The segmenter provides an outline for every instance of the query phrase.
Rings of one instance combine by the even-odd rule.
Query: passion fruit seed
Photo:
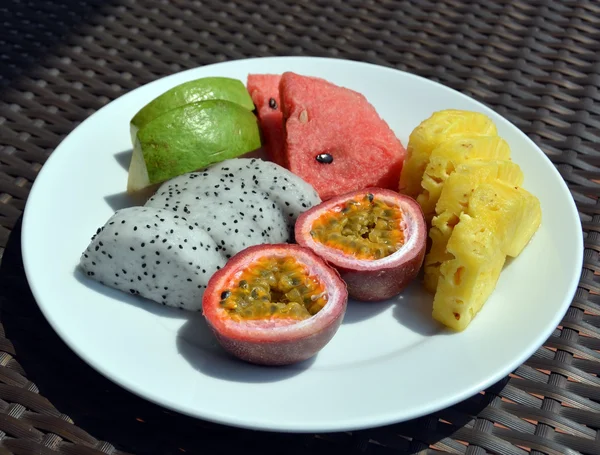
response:
[[[328,297],[323,284],[293,257],[265,257],[253,263],[239,274],[236,275],[236,281],[230,283],[229,288],[222,291],[220,304],[230,315],[234,319],[238,320],[278,318],[306,319],[320,311],[326,305]]]
[[[370,193],[362,197],[344,202],[331,211],[322,215],[313,222],[310,233],[313,239],[327,246],[334,248],[359,259],[367,259],[371,260],[384,258],[396,252],[404,243],[404,233],[401,226],[402,212],[400,208],[374,198]]]

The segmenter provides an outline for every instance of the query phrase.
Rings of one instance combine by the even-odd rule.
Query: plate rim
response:
[[[56,147],[44,164],[33,183],[23,212],[22,225],[21,250],[26,278],[36,304],[54,331],[76,355],[100,374],[115,384],[144,399],[165,408],[196,418],[236,427],[265,431],[300,433],[310,433],[328,431],[353,431],[411,420],[449,407],[479,393],[502,379],[523,363],[541,346],[557,327],[569,308],[579,285],[579,279],[583,265],[584,243],[581,221],[575,201],[566,182],[556,167],[538,145],[513,123],[490,106],[451,87],[419,75],[388,66],[355,60],[325,57],[297,56],[272,56],[235,59],[191,68],[164,76],[137,87],[112,100],[87,117],[67,134]],[[306,60],[374,67],[379,70],[401,73],[406,77],[418,79],[423,83],[437,85],[446,90],[452,91],[454,95],[467,99],[485,111],[491,111],[509,126],[545,159],[562,190],[571,196],[569,203],[571,214],[580,226],[574,260],[579,265],[565,293],[565,301],[561,303],[562,310],[555,313],[547,328],[536,336],[537,341],[533,343],[511,362],[494,369],[494,373],[486,375],[487,380],[463,389],[460,393],[449,394],[445,400],[432,401],[428,406],[422,406],[411,414],[405,415],[400,419],[380,413],[377,418],[372,417],[356,422],[344,421],[341,425],[334,422],[328,427],[306,425],[301,428],[281,426],[277,428],[260,424],[256,425],[245,419],[228,418],[214,412],[204,413],[199,408],[194,412],[147,393],[141,388],[136,389],[113,375],[70,340],[68,334],[63,332],[57,322],[50,315],[46,306],[40,303],[45,298],[37,291],[31,269],[30,257],[27,252],[26,241],[33,228],[29,220],[32,216],[29,202],[41,187],[37,183],[47,170],[63,144],[79,129],[92,122],[95,116],[106,109],[118,99],[124,101],[135,92],[153,84],[181,77],[185,74],[192,73],[207,67],[214,68],[222,65],[241,64],[257,60],[265,62],[272,60]]]

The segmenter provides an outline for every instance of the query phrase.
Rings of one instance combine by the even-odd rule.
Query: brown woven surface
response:
[[[573,453],[600,454],[600,281],[595,272],[600,269],[600,207],[598,203],[600,172],[600,3],[596,0],[518,1],[397,1],[387,0],[285,1],[149,0],[76,1],[72,0],[3,0],[0,4],[1,103],[0,108],[0,247],[4,247],[23,209],[31,183],[48,155],[77,124],[109,101],[138,86],[172,72],[229,59],[273,55],[317,55],[361,60],[399,68],[442,82],[488,104],[516,124],[547,153],[571,187],[585,229],[585,261],[579,290],[561,325],[532,358],[501,383],[455,407],[415,421],[367,431],[321,435],[280,435],[250,432],[202,422],[165,411],[127,393],[91,370],[69,351],[47,325],[32,300],[21,269],[17,228],[2,264],[2,318],[8,337],[0,330],[0,455],[15,454],[232,453],[259,450],[263,453],[364,453],[373,454],[434,453],[477,454]]]

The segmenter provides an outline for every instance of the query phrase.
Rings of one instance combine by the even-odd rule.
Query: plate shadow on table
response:
[[[427,453],[439,453],[435,451],[431,451],[430,447],[447,438],[455,439],[455,432],[466,426],[473,425],[475,418],[495,400],[499,400],[498,396],[510,379],[507,377],[487,389],[484,393],[480,393],[450,408],[444,409],[438,412],[408,421],[354,432],[360,438],[363,434],[365,439],[385,441],[390,441],[390,435],[410,435],[411,441],[394,453],[412,455]],[[461,444],[454,441],[449,441],[450,447],[454,444]],[[440,419],[446,421],[441,423]]]
[[[272,367],[266,366],[252,365],[237,359],[230,355],[219,345],[210,328],[202,315],[198,313],[189,318],[179,330],[177,338],[177,346],[179,354],[198,371],[209,376],[233,382],[252,383],[265,383],[281,381],[299,374],[308,369],[314,362],[317,356],[295,365]]]
[[[331,453],[332,446],[326,433],[317,439],[311,434],[292,434],[233,429],[228,426],[191,418],[151,403],[121,388],[97,372],[79,358],[56,334],[43,316],[31,294],[23,269],[20,247],[20,235],[21,221],[19,220],[10,238],[0,266],[0,286],[1,320],[8,338],[15,348],[17,361],[27,373],[27,377],[58,410],[72,418],[75,424],[98,439],[108,441],[119,449],[138,454],[177,454],[182,447],[189,453],[233,453],[255,448],[263,454],[280,454],[282,447],[288,447],[294,455],[318,455]],[[394,437],[394,444],[401,444],[400,453],[416,454],[452,434],[463,425],[468,423],[495,398],[509,378],[489,388],[485,395],[479,394],[448,410],[407,422],[355,432],[332,434],[333,438],[352,438],[357,449],[346,453],[350,455],[366,453],[359,448],[362,440],[367,446],[370,439],[390,441],[390,434],[412,436],[412,441]],[[182,329],[182,334],[194,329],[194,325],[185,323]],[[440,417],[450,421],[453,425],[437,422]],[[150,310],[153,305],[143,305],[144,310]]]
[[[319,454],[324,452],[301,448],[308,445],[313,446],[317,441],[310,435],[298,435],[235,429],[228,426],[192,418],[151,403],[120,387],[100,374],[77,356],[57,335],[42,314],[31,293],[24,272],[20,247],[21,220],[19,220],[10,238],[0,265],[0,298],[1,320],[8,338],[16,350],[16,360],[26,372],[27,379],[36,385],[40,394],[46,398],[61,412],[73,419],[74,423],[97,439],[108,441],[119,449],[136,454],[155,454],[162,455],[182,453],[180,448],[184,448],[189,453],[236,453],[251,447],[259,448],[262,454],[280,454],[282,444],[294,445],[299,449],[293,453]],[[138,302],[146,310],[152,311],[152,305]],[[20,371],[11,361],[8,366]],[[236,437],[231,437],[233,430]]]

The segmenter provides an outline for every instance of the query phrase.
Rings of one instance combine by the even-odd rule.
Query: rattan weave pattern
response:
[[[2,266],[3,321],[8,337],[0,330],[0,454],[28,454],[219,453],[258,449],[263,453],[356,453],[379,454],[429,453],[480,454],[600,454],[600,277],[600,204],[600,4],[595,0],[473,0],[300,0],[296,1],[142,0],[4,0],[0,2],[2,75],[0,86],[0,248],[5,246],[12,229],[17,226]],[[490,105],[529,135],[551,158],[571,188],[583,223],[586,249],[580,287],[560,327],[530,360],[499,384],[457,406],[411,422],[359,432],[318,435],[277,435],[235,430],[169,413],[121,390],[85,366],[58,340],[36,309],[25,282],[18,253],[18,224],[33,179],[50,153],[77,124],[111,100],[140,85],[176,71],[225,60],[268,55],[311,55],[353,59],[390,66],[437,80]]]

